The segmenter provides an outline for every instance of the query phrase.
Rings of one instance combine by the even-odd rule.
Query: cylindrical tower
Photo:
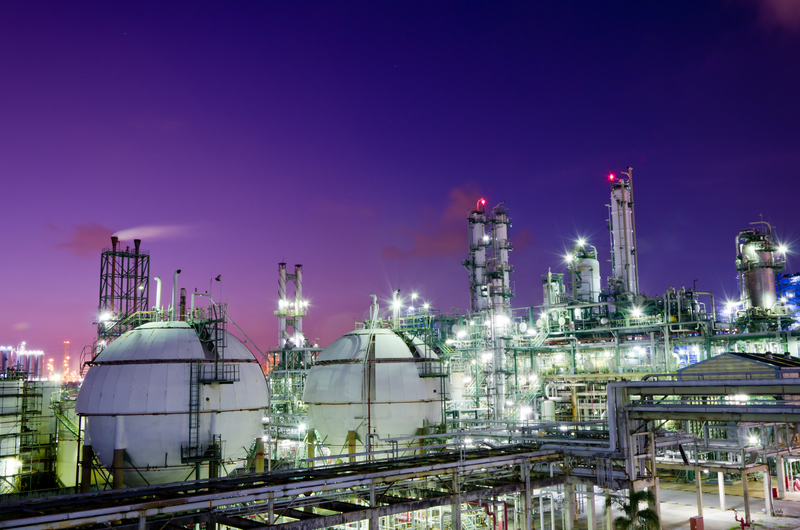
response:
[[[286,263],[278,263],[279,267],[278,288],[278,295],[279,315],[278,313],[279,329],[278,346],[281,350],[285,345],[287,340],[286,333],[286,319],[285,314],[288,302],[286,296]]]
[[[487,259],[486,250],[490,244],[491,236],[487,232],[487,219],[485,213],[485,198],[477,202],[476,209],[469,211],[468,222],[469,256],[463,263],[469,274],[471,302],[471,309],[476,312],[484,310],[488,305],[488,290],[486,274]]]
[[[736,238],[736,248],[737,252],[736,265],[739,274],[740,294],[743,309],[759,308],[765,311],[771,311],[777,302],[775,271],[783,269],[785,265],[784,261],[774,255],[779,251],[777,245],[773,242],[772,227],[764,221],[766,228],[763,232],[757,229],[749,229],[739,232]]]
[[[296,346],[303,346],[303,332],[302,323],[304,311],[303,284],[303,268],[302,264],[296,264],[295,267],[294,281],[295,293],[295,314],[293,330],[294,336],[294,341]]]
[[[616,177],[610,174],[611,190],[610,219],[610,228],[612,236],[612,277],[622,282],[623,291],[635,295],[639,294],[635,231],[635,222],[633,210],[634,203],[632,189],[632,169],[628,168],[629,172],[621,172],[629,178]]]
[[[572,292],[573,299],[578,302],[591,303],[598,303],[601,288],[600,281],[599,261],[597,259],[597,251],[595,247],[587,245],[583,242],[580,242],[570,250],[568,270],[571,276]]]

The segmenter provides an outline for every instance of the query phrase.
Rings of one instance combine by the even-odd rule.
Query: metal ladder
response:
[[[200,398],[200,376],[202,368],[200,361],[195,361],[190,364],[190,376],[189,415],[189,434],[188,451],[190,454],[185,456],[197,456],[192,453],[197,452],[198,444],[199,420]]]

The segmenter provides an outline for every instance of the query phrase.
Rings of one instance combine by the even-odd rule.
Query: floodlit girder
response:
[[[703,421],[732,421],[737,422],[760,421],[787,423],[800,423],[800,406],[762,405],[749,406],[745,405],[635,405],[627,408],[630,419],[649,420],[680,420]]]
[[[800,394],[800,379],[796,378],[789,379],[762,379],[758,380],[750,379],[725,379],[640,382],[624,383],[624,388],[629,395],[652,396],[677,395],[735,395],[739,394],[756,395],[795,395]]]
[[[656,464],[659,469],[681,470],[695,470],[699,468],[712,472],[716,472],[736,474],[741,474],[743,470],[742,465],[732,464],[725,464],[717,462],[713,462],[701,461],[698,465],[692,464],[687,465],[682,463],[666,462],[662,459],[656,459]],[[767,466],[763,464],[744,465],[747,473],[754,473],[766,470]]]
[[[533,451],[507,449],[502,451],[485,451],[464,455],[449,453],[392,461],[371,462],[328,469],[304,470],[205,480],[186,484],[173,484],[94,493],[89,496],[78,495],[4,504],[0,509],[5,528],[39,528],[46,527],[73,528],[133,519],[219,510],[246,505],[266,512],[269,500],[290,499],[302,494],[306,496],[337,490],[353,490],[367,487],[371,484],[392,484],[402,481],[438,476],[451,476],[455,473],[466,475],[486,469],[497,469],[529,463],[563,460],[563,453],[555,450]],[[292,517],[310,515],[315,518],[279,525],[283,528],[319,528],[343,523],[330,521],[354,521],[366,518],[370,508],[332,516],[318,516],[305,512],[281,512],[282,508],[276,507],[275,515]],[[381,516],[410,511],[452,502],[451,495],[432,499],[402,503],[374,508]],[[525,487],[523,482],[497,488],[482,488],[475,491],[461,493],[462,502],[518,491]],[[533,487],[543,487],[563,482],[568,478],[560,475],[531,482]],[[323,497],[320,502],[331,501]]]

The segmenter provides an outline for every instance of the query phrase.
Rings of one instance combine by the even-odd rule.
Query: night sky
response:
[[[515,308],[541,304],[541,274],[564,271],[563,255],[579,235],[598,247],[604,278],[610,273],[606,174],[633,166],[641,285],[646,294],[658,295],[671,285],[715,291],[718,301],[737,296],[733,249],[736,233],[762,218],[776,226],[781,240],[800,252],[800,2],[794,0],[631,1],[623,2],[458,1],[336,2],[66,2],[8,1],[0,3],[0,171],[2,186],[0,343],[44,350],[60,363],[63,340],[72,341],[72,360],[94,337],[101,253],[113,233],[140,235],[151,254],[151,274],[163,277],[168,299],[173,270],[181,268],[180,286],[207,291],[211,276],[223,275],[214,292],[230,302],[230,315],[263,350],[277,345],[277,262],[303,263],[311,313],[303,325],[311,341],[325,345],[367,316],[371,292],[387,300],[392,289],[414,290],[438,309],[469,308],[468,278],[460,262],[467,256],[467,209],[483,196],[491,207],[504,200],[512,219]],[[800,271],[796,253],[787,272]]]

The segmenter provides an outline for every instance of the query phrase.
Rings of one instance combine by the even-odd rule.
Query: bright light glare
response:
[[[105,322],[111,319],[112,316],[110,312],[105,312],[100,315],[100,320],[101,322]]]
[[[564,425],[560,425],[559,428],[562,431],[566,431],[568,430],[568,426]]]
[[[583,247],[586,243],[586,242],[583,238],[579,238],[577,242],[578,246],[579,246]]]
[[[300,424],[299,429],[300,432],[305,432],[306,430],[306,425],[304,424]]]
[[[565,261],[566,261],[571,263],[573,260],[573,256],[570,254],[565,256]]]
[[[416,300],[418,296],[418,294],[413,292],[412,291],[411,298],[412,300]]]
[[[426,310],[428,310],[430,306],[428,303],[424,303],[426,304],[423,304],[423,308]]]
[[[492,359],[492,355],[490,352],[486,352],[481,355],[481,360],[484,362],[488,362]]]
[[[640,308],[636,307],[634,307],[632,314],[633,318],[639,318],[642,316],[642,312]]]
[[[458,337],[456,338],[462,339],[467,336],[467,332],[464,330],[459,330],[456,335]]]
[[[778,246],[778,252],[785,255],[788,251],[788,247],[785,245],[782,244]]]

